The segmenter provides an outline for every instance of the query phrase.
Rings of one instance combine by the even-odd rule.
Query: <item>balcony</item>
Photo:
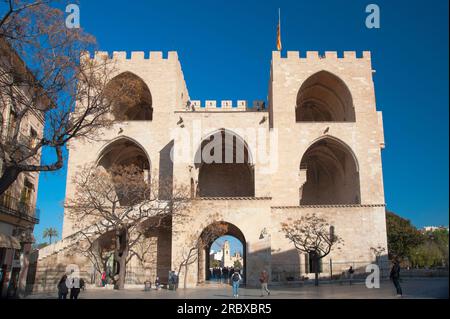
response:
[[[17,217],[26,220],[35,224],[39,223],[40,214],[40,210],[37,208],[32,206],[27,203],[22,201],[7,194],[2,194],[0,197],[0,213],[2,213]]]

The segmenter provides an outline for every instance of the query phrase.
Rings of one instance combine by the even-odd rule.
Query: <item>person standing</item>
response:
[[[242,279],[238,269],[235,269],[235,271],[231,277],[233,290],[233,296],[234,298],[238,298],[239,294],[239,288],[240,282]]]
[[[80,292],[80,278],[75,274],[71,276],[70,281],[70,299],[78,299],[78,296]]]
[[[265,296],[264,295],[264,293],[267,293],[269,296],[270,294],[270,292],[268,288],[269,276],[267,271],[265,270],[264,269],[261,273],[260,277],[261,289],[261,297]]]
[[[398,260],[395,260],[392,268],[390,273],[390,277],[393,282],[397,292],[397,296],[402,296],[402,290],[400,284],[400,266]]]
[[[102,287],[105,287],[107,282],[106,277],[107,279],[106,271],[103,271],[102,274],[101,279],[101,283]]]
[[[348,271],[349,280],[349,284],[352,285],[353,278],[354,274],[354,269],[352,267],[351,265]]]
[[[229,272],[228,268],[226,267],[224,267],[223,270],[223,275],[224,281],[227,285],[228,284]]]
[[[67,299],[68,289],[66,282],[67,280],[67,276],[65,273],[61,278],[59,282],[57,287],[58,289],[58,299]]]

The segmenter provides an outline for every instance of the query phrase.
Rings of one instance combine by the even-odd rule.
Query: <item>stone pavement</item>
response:
[[[271,296],[260,297],[260,289],[240,288],[239,299],[357,299],[397,299],[393,284],[389,281],[382,281],[379,289],[369,289],[362,283],[355,283],[351,286],[347,284],[322,284],[318,287],[309,284],[301,287],[271,287]],[[176,291],[171,291],[164,289],[159,290],[143,291],[143,289],[129,289],[120,291],[102,288],[92,288],[81,292],[79,299],[232,299],[232,290],[230,285],[210,284],[194,289],[179,289]],[[437,299],[444,299],[449,297],[448,290],[449,278],[412,278],[404,279],[401,283],[404,295],[402,298],[413,299]],[[29,299],[56,299],[56,293],[39,293],[28,296]]]

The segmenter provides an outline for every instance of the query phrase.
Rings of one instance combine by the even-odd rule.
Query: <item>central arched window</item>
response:
[[[253,197],[255,193],[254,182],[254,168],[251,162],[251,155],[247,145],[241,137],[228,130],[219,130],[203,140],[201,146],[197,152],[195,162],[196,166],[199,170],[197,196],[202,197]]]
[[[302,85],[297,95],[296,114],[296,122],[355,122],[355,113],[351,94],[347,86],[341,79],[329,72],[325,71],[320,71],[307,79]]]

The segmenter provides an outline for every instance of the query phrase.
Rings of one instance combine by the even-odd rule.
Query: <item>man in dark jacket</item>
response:
[[[64,274],[60,280],[57,287],[58,289],[58,299],[67,299],[68,289],[66,282],[67,280],[67,275]]]
[[[396,289],[397,293],[398,296],[402,296],[402,291],[399,280],[400,280],[400,266],[398,260],[395,260],[392,268],[390,273],[390,277],[393,282]]]

